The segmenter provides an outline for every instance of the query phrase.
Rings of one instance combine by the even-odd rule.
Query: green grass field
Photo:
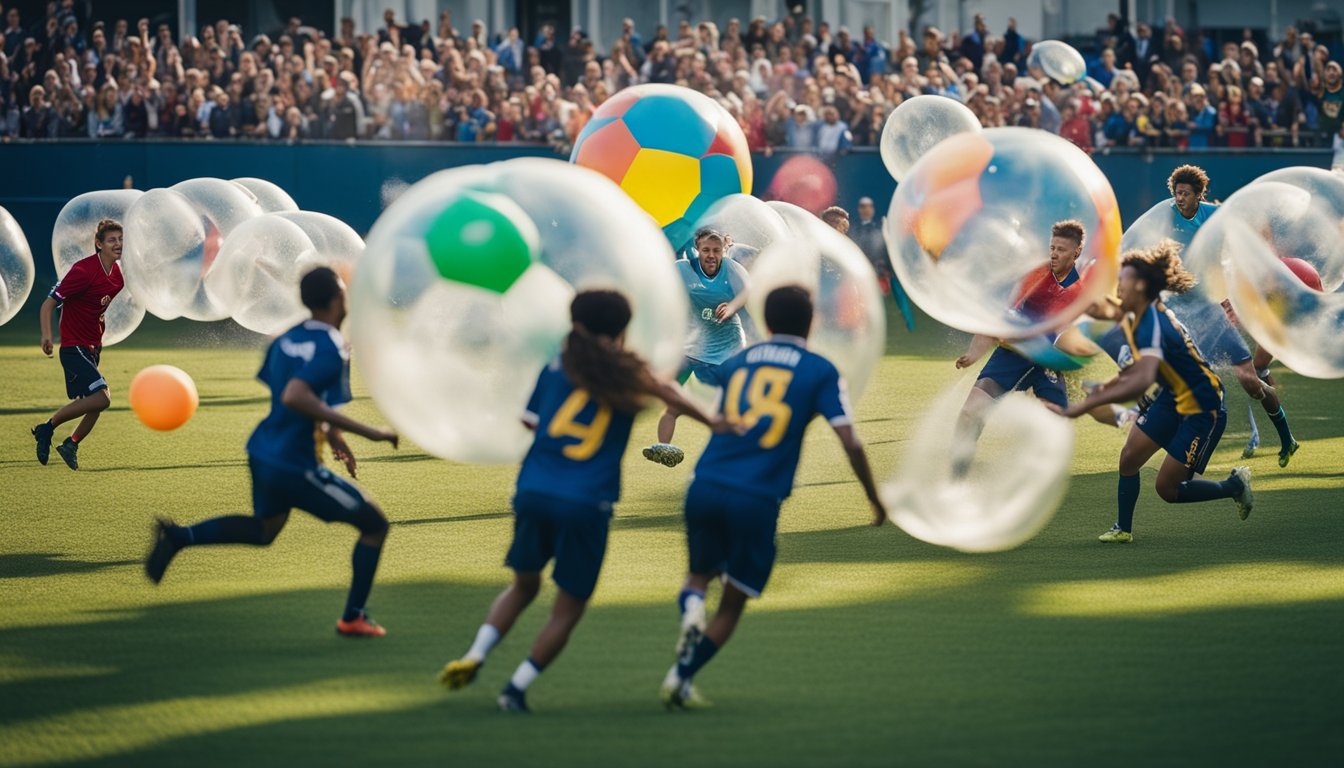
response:
[[[298,515],[270,549],[214,548],[186,552],[156,589],[140,569],[154,514],[186,522],[250,509],[243,441],[267,408],[266,391],[252,379],[262,342],[191,323],[153,324],[103,357],[115,404],[81,451],[82,470],[35,463],[28,429],[62,403],[60,363],[41,357],[29,317],[0,331],[0,520],[0,765],[379,764],[488,765],[931,765],[1339,764],[1344,758],[1344,416],[1344,384],[1281,376],[1287,407],[1303,447],[1288,470],[1278,469],[1271,448],[1252,460],[1258,504],[1249,522],[1239,522],[1231,502],[1179,507],[1161,504],[1146,469],[1132,546],[1106,546],[1094,540],[1113,520],[1118,431],[1080,421],[1072,484],[1060,512],[1038,537],[1010,553],[970,556],[922,544],[893,527],[867,528],[867,507],[829,430],[814,424],[797,485],[781,521],[779,566],[764,598],[752,604],[737,637],[698,679],[714,710],[666,714],[657,701],[657,685],[671,660],[685,551],[679,510],[690,463],[669,471],[629,453],[605,571],[590,611],[565,653],[531,690],[532,718],[508,717],[494,710],[494,694],[522,659],[549,606],[549,591],[501,645],[473,688],[448,695],[433,680],[443,662],[463,652],[508,572],[500,564],[511,533],[509,501],[515,468],[451,465],[406,444],[398,451],[362,443],[361,481],[394,520],[370,610],[391,632],[383,641],[344,641],[332,632],[347,585],[352,531]],[[922,404],[953,379],[956,337],[930,331],[898,337],[857,410],[878,473],[886,476],[908,443]],[[175,433],[150,433],[128,411],[124,394],[134,371],[160,361],[187,369],[199,386],[202,408],[190,424]],[[1219,476],[1237,462],[1247,433],[1244,396],[1236,393],[1228,432],[1210,467]],[[357,381],[356,416],[381,420]],[[705,433],[689,423],[679,437],[697,454]],[[636,442],[653,435],[651,413],[636,427]]]

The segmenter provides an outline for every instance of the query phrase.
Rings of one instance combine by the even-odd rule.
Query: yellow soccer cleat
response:
[[[458,690],[470,684],[476,677],[479,670],[483,664],[482,661],[463,658],[448,662],[440,672],[438,678],[439,682],[451,690]]]
[[[1133,538],[1132,534],[1119,528],[1117,525],[1097,537],[1099,541],[1107,543],[1128,543],[1132,542]]]

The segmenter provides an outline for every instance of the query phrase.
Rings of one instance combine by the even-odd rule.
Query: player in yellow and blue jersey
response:
[[[1152,249],[1128,252],[1123,258],[1119,281],[1123,331],[1134,362],[1082,400],[1061,412],[1073,419],[1099,406],[1136,399],[1158,381],[1163,387],[1129,433],[1120,456],[1117,523],[1100,537],[1101,542],[1132,542],[1132,520],[1139,493],[1139,469],[1160,449],[1168,453],[1158,473],[1155,490],[1167,503],[1187,503],[1229,498],[1236,502],[1241,519],[1246,520],[1253,506],[1250,470],[1238,466],[1224,482],[1196,479],[1205,469],[1227,422],[1223,385],[1173,311],[1167,309],[1160,298],[1164,290],[1178,295],[1194,287],[1195,279],[1181,264],[1178,244],[1168,239]]]
[[[573,326],[561,355],[542,371],[523,419],[536,434],[519,472],[513,504],[515,512],[514,538],[505,562],[514,572],[514,582],[497,597],[467,654],[443,667],[439,681],[455,690],[473,681],[487,656],[540,591],[542,569],[554,559],[552,578],[559,591],[549,620],[500,695],[498,705],[505,711],[527,712],[526,691],[539,674],[561,652],[593,593],[605,553],[612,506],[620,496],[620,465],[635,417],[648,397],[654,397],[718,431],[728,428],[723,418],[712,419],[684,397],[675,383],[659,381],[638,356],[621,348],[632,310],[624,296],[613,291],[584,291],[575,298],[571,307]]]
[[[677,261],[675,265],[687,291],[692,315],[686,356],[678,378],[683,385],[693,373],[701,383],[713,387],[723,387],[718,366],[745,346],[745,334],[739,310],[747,287],[747,271],[735,261],[725,257],[731,243],[728,235],[709,226],[697,231],[693,240],[695,252]],[[649,460],[672,467],[684,461],[684,450],[672,444],[678,412],[670,407],[660,418],[657,430],[658,442],[644,449],[641,454]]]
[[[699,701],[690,680],[728,640],[741,617],[748,597],[760,596],[774,565],[776,524],[781,504],[791,493],[806,428],[816,414],[826,419],[837,434],[872,507],[874,526],[886,520],[863,446],[856,435],[843,381],[834,365],[805,347],[813,319],[813,302],[803,287],[787,286],[773,290],[765,299],[764,319],[771,338],[739,353],[720,367],[726,384],[720,410],[729,423],[744,431],[713,434],[699,461],[685,501],[690,573],[677,601],[683,613],[677,663],[668,671],[660,693],[668,707],[685,707]],[[724,576],[723,596],[713,622],[705,623],[705,592],[711,578]]]
[[[335,409],[351,400],[348,355],[338,328],[346,316],[345,286],[333,270],[318,266],[300,280],[300,296],[313,318],[288,330],[270,345],[258,377],[271,391],[271,410],[246,443],[252,480],[253,516],[223,516],[182,528],[165,520],[157,521],[154,545],[146,563],[146,574],[157,585],[176,554],[186,547],[221,544],[269,545],[284,527],[293,508],[299,508],[327,522],[342,522],[354,526],[360,533],[352,555],[352,579],[344,613],[336,625],[339,634],[352,637],[381,637],[387,632],[369,618],[364,610],[389,525],[380,508],[356,486],[334,474],[318,463],[315,431],[322,428],[335,456],[354,478],[357,460],[342,435],[345,430],[375,441],[398,442],[397,434],[360,423]]]

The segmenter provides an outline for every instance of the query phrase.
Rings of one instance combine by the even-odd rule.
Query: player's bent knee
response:
[[[380,542],[385,538],[390,526],[388,521],[380,509],[375,504],[367,503],[361,507],[357,517],[353,522],[363,536],[369,538],[377,538]]]
[[[110,389],[104,388],[95,393],[91,396],[94,402],[96,411],[102,411],[108,409],[111,405]]]

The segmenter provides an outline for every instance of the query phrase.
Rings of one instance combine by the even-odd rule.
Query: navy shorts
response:
[[[610,506],[574,501],[532,491],[518,491],[513,500],[515,515],[514,538],[505,560],[506,565],[515,571],[523,573],[538,573],[554,558],[552,579],[558,587],[576,598],[587,600],[593,594],[605,555],[610,517]]]
[[[107,382],[98,369],[101,351],[101,347],[68,346],[59,348],[59,358],[65,374],[67,394],[70,399],[79,399],[108,388]]]
[[[749,596],[758,597],[764,589],[772,571],[776,555],[776,530],[780,504],[776,499],[750,494],[707,481],[694,480],[687,493],[685,510],[690,572],[703,575],[724,574],[730,583]]]
[[[1154,442],[1165,449],[1168,454],[1182,463],[1188,471],[1187,479],[1204,472],[1225,428],[1227,419],[1225,408],[1214,411],[1205,411],[1189,415],[1182,415],[1177,412],[1174,397],[1165,390],[1137,420],[1137,427]]]
[[[1031,391],[1040,399],[1063,408],[1068,406],[1064,378],[1059,372],[1045,368],[1015,352],[1003,347],[997,347],[981,371],[978,380],[990,379],[1005,391]]]
[[[701,361],[696,359],[687,357],[683,359],[682,367],[678,375],[678,381],[684,385],[692,373],[702,383],[712,387],[723,388],[725,384],[722,380],[720,365]]]
[[[386,527],[386,522],[382,515],[358,487],[321,466],[310,469],[303,469],[271,465],[254,457],[248,457],[252,479],[254,516],[265,519],[288,513],[296,507],[326,522],[338,522],[350,524],[363,532],[372,532]]]
[[[1252,359],[1252,353],[1241,335],[1228,319],[1226,313],[1220,305],[1212,303],[1200,296],[1186,295],[1182,297],[1174,297],[1167,303],[1177,318],[1186,327],[1202,356],[1210,365],[1237,365]]]

